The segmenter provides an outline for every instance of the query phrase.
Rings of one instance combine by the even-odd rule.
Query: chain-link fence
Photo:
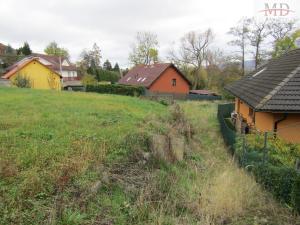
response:
[[[228,104],[219,104],[218,107],[218,119],[220,124],[221,132],[225,142],[229,147],[231,151],[231,153],[234,153],[234,149],[236,140],[236,133],[232,126],[230,126],[230,121],[228,121],[230,118],[231,114],[234,110],[234,104],[230,103]]]

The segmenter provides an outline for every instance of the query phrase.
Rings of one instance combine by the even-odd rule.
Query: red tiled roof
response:
[[[118,83],[120,84],[129,85],[139,86],[150,87],[160,76],[164,71],[170,67],[172,67],[189,83],[190,83],[178,69],[171,63],[155,63],[157,64],[149,65],[139,65],[130,70],[125,76],[120,79]]]
[[[60,71],[60,66],[59,57],[57,56],[51,56],[42,54],[34,53],[29,56],[15,63],[6,69],[6,71],[7,73],[17,67],[25,61],[26,61],[30,60],[34,58],[36,59],[41,58],[51,63],[53,65],[45,65],[52,70],[56,71]],[[76,66],[70,63],[69,60],[63,57],[62,56],[61,62],[66,59],[70,65],[71,66],[62,66],[62,70],[67,71],[75,71],[77,70]],[[43,66],[44,64],[42,62]]]
[[[42,54],[36,53],[34,53],[30,55],[34,57],[38,57],[43,59],[51,63],[52,64],[51,67],[52,69],[57,71],[60,70],[60,61],[59,56],[54,56]],[[71,71],[72,71],[76,70],[76,66],[70,63],[70,61],[65,57],[61,57],[61,64],[65,59],[71,65],[69,66],[62,66],[62,70]]]
[[[18,64],[14,64],[15,66],[10,70],[2,76],[2,78],[7,79],[8,79],[21,69],[25,67],[27,65],[33,61],[34,61],[41,64],[42,65],[48,68],[54,73],[61,77],[62,77],[61,75],[54,71],[53,70],[42,63],[36,58],[25,58],[25,59],[18,62]]]

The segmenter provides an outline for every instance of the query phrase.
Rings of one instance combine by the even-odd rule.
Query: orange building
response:
[[[173,64],[169,63],[157,63],[152,65],[139,65],[130,70],[125,76],[120,79],[118,83],[126,85],[142,86],[146,88],[151,92],[160,93],[183,94],[185,95],[189,93],[189,89],[190,83],[185,77]]]
[[[224,88],[235,96],[236,128],[242,132],[254,129],[264,132],[271,132],[287,141],[295,143],[300,143],[300,48],[287,53],[279,58],[270,60],[268,63],[259,68],[255,71],[230,85]]]

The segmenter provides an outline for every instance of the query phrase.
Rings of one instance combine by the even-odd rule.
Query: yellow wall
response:
[[[60,77],[50,69],[36,61],[32,61],[24,67],[22,68],[12,76],[10,78],[11,81],[14,82],[13,81],[17,75],[18,74],[25,76],[30,79],[31,83],[31,87],[35,89],[48,89],[61,90],[61,84]]]

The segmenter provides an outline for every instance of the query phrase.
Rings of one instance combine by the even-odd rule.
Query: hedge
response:
[[[87,85],[86,90],[86,92],[95,92],[100,93],[113,94],[131,96],[138,96],[143,95],[145,91],[144,88],[144,87],[133,86],[129,86],[116,84],[100,84],[96,85]]]
[[[295,181],[298,176],[297,172],[294,168],[282,167],[278,167],[268,164],[264,165],[262,164],[253,168],[253,173],[255,176],[257,181],[263,185],[265,189],[269,191],[278,199],[288,203],[291,203],[291,196],[292,192],[300,192],[300,190],[293,190]]]
[[[264,188],[270,192],[279,200],[287,203],[292,205],[296,211],[300,212],[300,175],[295,169],[291,167],[285,166],[276,162],[269,157],[267,162],[263,163],[263,153],[260,151],[255,151],[254,150],[247,152],[243,153],[240,151],[235,152],[241,166],[247,167],[248,171],[253,174],[257,182],[261,184]]]

